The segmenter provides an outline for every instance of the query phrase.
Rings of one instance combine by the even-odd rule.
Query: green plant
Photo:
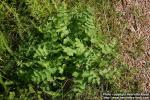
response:
[[[66,5],[67,4],[63,3],[57,7],[55,13],[50,15],[47,23],[36,27],[38,29],[39,35],[35,36],[33,32],[29,34],[29,39],[21,44],[19,48],[15,55],[16,62],[18,67],[17,68],[17,75],[19,79],[25,83],[34,83],[31,85],[39,85],[42,92],[47,94],[54,95],[62,95],[61,92],[67,92],[68,89],[74,92],[81,93],[85,88],[86,84],[100,84],[102,78],[110,80],[109,79],[118,71],[112,67],[111,68],[111,64],[116,55],[115,46],[116,42],[112,40],[112,43],[108,44],[103,43],[103,40],[96,27],[95,20],[93,12],[91,8],[87,7],[78,8],[77,6],[72,9],[68,10]],[[70,85],[69,83],[67,87],[65,83],[68,80],[70,80]]]

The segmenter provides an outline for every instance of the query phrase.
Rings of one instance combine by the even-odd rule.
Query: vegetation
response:
[[[85,94],[92,97],[101,97],[101,92],[131,92],[140,91],[133,85],[138,82],[133,81],[134,77],[133,71],[137,71],[131,69],[125,64],[121,62],[119,54],[119,44],[120,38],[118,37],[124,24],[123,20],[119,20],[122,25],[113,22],[115,18],[121,16],[113,10],[112,4],[110,0],[106,0],[80,1],[76,0],[74,1],[70,0],[66,1],[54,0],[20,0],[22,1],[14,0],[13,1],[7,0],[2,0],[0,3],[0,69],[0,98],[8,100],[36,100],[61,99],[86,98]],[[131,87],[124,89],[123,85],[124,81],[129,81]],[[115,32],[117,34],[110,34]]]

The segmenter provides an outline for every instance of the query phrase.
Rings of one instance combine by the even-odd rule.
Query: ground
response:
[[[125,62],[132,67],[135,67],[139,69],[140,71],[140,72],[139,76],[136,77],[144,79],[143,80],[143,90],[148,92],[149,90],[150,92],[150,0],[121,0],[120,2],[116,4],[116,9],[117,11],[122,13],[123,15],[123,17],[128,23],[123,34],[122,49],[123,47],[122,55],[124,59],[124,63]]]

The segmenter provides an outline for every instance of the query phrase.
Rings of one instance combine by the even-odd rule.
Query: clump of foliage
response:
[[[106,43],[106,37],[104,37],[98,29],[95,17],[94,10],[90,7],[81,5],[79,2],[72,7],[68,6],[66,2],[59,2],[51,0],[46,0],[42,2],[39,0],[24,0],[23,2],[15,1],[11,2],[6,0],[6,2],[2,2],[0,6],[3,10],[0,11],[3,16],[0,18],[3,23],[8,19],[6,15],[5,9],[9,15],[14,17],[6,22],[10,24],[10,26],[4,24],[0,26],[1,33],[0,36],[1,41],[0,46],[5,52],[5,56],[2,55],[2,51],[0,51],[2,63],[0,63],[2,67],[3,73],[0,73],[2,77],[0,83],[3,89],[1,97],[9,96],[5,99],[42,99],[59,98],[65,96],[70,93],[77,95],[81,94],[85,90],[87,86],[92,85],[99,85],[105,82],[109,83],[113,83],[115,78],[120,75],[121,69],[113,66],[113,62],[115,58],[117,58],[116,44],[116,40],[114,38],[110,43]],[[19,4],[23,8],[17,8]],[[4,30],[7,26],[9,30]],[[13,30],[10,29],[11,24]],[[7,38],[4,34],[8,34]]]

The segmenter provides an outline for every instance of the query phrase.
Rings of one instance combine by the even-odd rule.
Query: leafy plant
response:
[[[63,3],[57,7],[56,13],[50,15],[47,23],[41,26],[37,26],[40,35],[40,39],[38,36],[34,36],[30,32],[28,41],[27,41],[20,46],[16,55],[19,54],[19,55],[15,57],[18,68],[17,69],[17,75],[19,79],[26,83],[32,83],[36,85],[45,84],[44,87],[40,87],[45,93],[50,92],[61,93],[62,88],[67,79],[71,80],[70,86],[73,91],[78,93],[82,92],[87,84],[100,84],[102,78],[110,79],[114,73],[118,70],[114,70],[111,66],[112,61],[115,57],[117,55],[115,49],[115,41],[109,44],[104,44],[100,33],[99,35],[97,30],[95,22],[94,15],[91,8],[87,7],[80,8],[76,7],[68,10],[66,5],[67,4]],[[49,89],[45,89],[46,86]],[[38,40],[35,39],[38,38]]]

